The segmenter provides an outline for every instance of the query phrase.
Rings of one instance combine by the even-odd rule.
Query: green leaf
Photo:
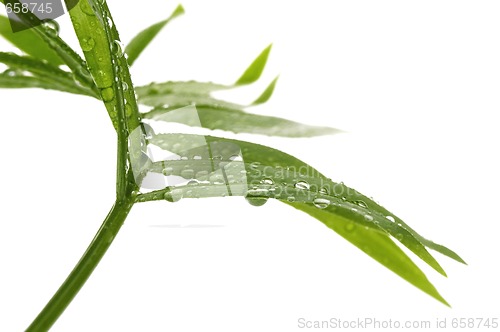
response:
[[[259,105],[265,103],[270,99],[274,92],[279,76],[278,76],[271,82],[265,90],[251,105]]]
[[[190,105],[203,106],[211,108],[223,108],[229,110],[243,110],[246,106],[226,101],[212,97],[211,93],[215,91],[232,89],[244,85],[250,84],[259,79],[266,64],[272,45],[269,45],[253,62],[235,84],[231,85],[225,85],[208,82],[198,82],[194,81],[182,82],[176,82],[154,83],[136,89],[138,97],[138,101],[142,104],[155,107],[157,108],[156,113],[160,113],[160,107],[166,110]],[[278,79],[278,76],[269,85],[265,90],[250,106],[261,104],[267,102],[273,93]]]
[[[418,267],[388,236],[360,226],[345,218],[317,208],[305,203],[294,203],[284,202],[295,208],[308,214],[322,222],[331,229],[374,259],[401,277],[426,293],[448,306],[449,305]]]
[[[83,85],[94,90],[96,94],[98,93],[97,89],[85,62],[78,54],[59,37],[58,32],[54,29],[55,25],[58,28],[57,22],[53,21],[50,23],[42,23],[37,16],[30,12],[18,14],[18,18],[27,25],[34,27],[30,29],[34,32],[58,55],[74,74],[76,79]],[[14,5],[15,4],[22,4],[17,0],[7,0],[7,3]],[[82,1],[79,3],[87,3],[86,1]]]
[[[164,27],[171,21],[185,12],[181,4],[177,6],[177,7],[168,19],[159,22],[149,27],[142,31],[130,41],[125,50],[128,56],[128,62],[131,67],[137,59],[144,50],[149,44]]]
[[[269,198],[275,198],[294,206],[314,216],[356,245],[375,259],[420,289],[442,302],[446,303],[417,267],[387,236],[391,235],[440,273],[444,274],[442,268],[417,240],[401,225],[388,219],[376,209],[368,209],[367,203],[378,205],[345,185],[332,182],[310,166],[291,156],[277,150],[251,143],[214,137],[177,134],[152,136],[149,143],[176,154],[186,160],[170,160],[150,164],[149,170],[163,173],[167,168],[171,174],[183,177],[191,182],[186,185],[176,186],[140,195],[138,201],[144,201],[165,199],[175,201],[181,198],[233,195],[245,196],[253,202],[257,201],[259,205]],[[234,161],[233,157],[238,154],[242,157],[242,162]],[[351,237],[348,233],[355,229],[359,230]]]
[[[144,118],[169,122],[173,122],[197,126],[214,130],[223,130],[238,133],[247,133],[272,136],[291,137],[309,137],[336,134],[342,131],[328,127],[311,126],[276,117],[266,116],[248,113],[237,109],[225,109],[226,104],[221,108],[217,108],[213,106],[202,106],[196,107],[197,115],[200,121],[193,121],[193,112],[186,112],[182,109],[169,110],[164,108],[156,108],[151,111],[143,115]]]
[[[58,84],[58,83],[46,78],[40,77],[25,76],[14,71],[9,70],[5,73],[0,75],[0,88],[6,88],[10,89],[21,88],[40,88],[52,90],[56,90],[66,92],[77,94],[82,94],[87,95],[83,91],[74,89],[66,85]]]
[[[64,64],[62,60],[53,49],[48,46],[39,36],[38,34],[31,29],[24,30],[19,32],[13,33],[8,18],[4,16],[0,15],[0,35],[20,50],[27,54],[31,55],[36,58],[45,60],[54,65],[57,66]]]
[[[445,275],[444,271],[438,263],[426,249],[413,230],[409,230],[396,220],[394,215],[367,197],[341,183],[335,183],[310,166],[296,158],[275,149],[252,143],[215,137],[177,134],[167,134],[154,136],[149,142],[161,148],[184,157],[191,158],[195,155],[205,158],[212,158],[211,154],[204,153],[204,146],[200,146],[200,141],[205,140],[208,146],[215,144],[230,144],[238,147],[245,164],[256,166],[263,165],[264,170],[257,169],[257,174],[252,177],[252,186],[258,180],[264,180],[263,175],[268,176],[276,185],[286,183],[285,187],[290,187],[290,183],[296,184],[301,181],[306,181],[309,189],[305,190],[309,196],[302,200],[306,203],[313,203],[316,198],[328,200],[329,204],[324,210],[334,214],[339,215],[365,227],[382,230],[395,238],[441,274]],[[267,191],[260,193],[267,197],[282,199],[276,192]],[[248,168],[249,175],[254,170]],[[298,201],[298,197],[294,197],[294,201]],[[213,154],[212,149],[207,150]],[[233,150],[230,155],[235,155]],[[225,155],[221,155],[222,161]],[[192,161],[193,166],[197,163]]]
[[[51,86],[57,90],[97,97],[92,90],[81,86],[76,83],[72,74],[64,71],[48,63],[25,56],[21,56],[11,53],[0,52],[0,63],[3,63],[10,67],[8,73],[13,74],[20,72],[28,71],[32,75],[40,77],[43,80],[24,80],[26,82],[31,82],[36,85],[32,87],[40,87],[41,83],[47,90]],[[23,80],[18,79],[19,83]],[[14,81],[12,78],[10,81]]]
[[[93,78],[113,124],[119,135],[124,135],[125,130],[119,130],[119,126],[126,124],[119,122],[120,118],[126,118],[128,127],[131,131],[139,125],[139,119],[137,103],[128,65],[124,55],[118,32],[110,14],[106,2],[94,0],[82,1],[69,12],[77,36],[90,69],[90,73]]]
[[[245,71],[240,78],[236,81],[235,85],[245,85],[253,83],[259,79],[264,69],[268,59],[272,47],[272,43],[262,51],[252,63]]]

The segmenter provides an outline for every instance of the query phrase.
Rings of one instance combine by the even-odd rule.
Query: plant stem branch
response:
[[[125,201],[115,203],[85,253],[65,281],[44,308],[27,329],[26,332],[37,331],[47,331],[55,322],[70,303],[85,283],[108,249],[124,222],[133,205],[134,197],[130,197]]]

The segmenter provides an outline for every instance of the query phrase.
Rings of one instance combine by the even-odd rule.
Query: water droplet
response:
[[[222,174],[215,173],[210,176],[209,181],[214,184],[224,184],[224,176],[223,178]]]
[[[10,77],[14,77],[20,74],[20,71],[12,69],[8,68],[10,69],[5,70],[2,74],[2,75]]]
[[[133,109],[131,105],[130,104],[126,104],[125,107],[125,114],[128,118],[129,117],[133,114]]]
[[[119,57],[123,56],[124,45],[121,41],[117,40],[114,40],[111,44],[110,46],[111,50],[112,53]]]
[[[183,193],[182,190],[178,189],[170,189],[166,191],[164,195],[164,199],[170,202],[178,202],[183,197]]]
[[[347,232],[351,232],[355,230],[355,226],[354,223],[350,222],[351,223],[348,223],[345,225],[345,229]]]
[[[399,233],[397,234],[395,235],[397,236],[395,236],[398,241],[402,241],[404,238],[403,234]]]
[[[320,209],[324,209],[328,207],[329,206],[331,202],[327,199],[321,198],[315,198],[313,201],[314,206]]]
[[[129,87],[127,83],[126,82],[122,82],[122,87],[123,91],[127,91]]]
[[[324,187],[320,189],[319,192],[320,194],[324,195],[328,195],[329,193],[328,188],[326,187]]]
[[[390,216],[386,216],[386,220],[387,219],[392,222],[394,223],[395,221],[394,217],[389,215]]]
[[[88,2],[89,1],[80,1],[79,3],[81,11],[90,16],[94,16],[95,14],[90,5]]]
[[[374,217],[373,216],[369,214],[365,214],[364,216],[365,220],[370,221],[368,222],[372,222],[374,219]]]
[[[95,46],[95,40],[92,38],[93,37],[83,38],[81,44],[82,50],[88,52],[93,50]]]
[[[148,139],[152,139],[154,135],[155,137],[155,132],[154,130],[149,124],[145,123],[141,123],[142,132],[143,132],[145,138]]]
[[[101,96],[104,102],[109,102],[113,100],[114,98],[114,91],[112,87],[109,87],[101,89]]]
[[[54,20],[45,20],[42,24],[42,26],[49,35],[53,37],[57,37],[59,34],[59,32],[60,28],[58,23]]]
[[[261,180],[260,183],[264,185],[273,185],[274,183],[275,182],[271,179],[269,178],[265,178]]]
[[[107,19],[108,25],[111,27],[113,27],[114,24],[112,19],[110,19],[112,18],[108,16]]]
[[[309,190],[310,188],[310,184],[305,181],[299,181],[295,184],[295,188],[299,190]]]
[[[364,201],[360,200],[359,200],[355,202],[357,205],[363,208],[367,208],[368,207],[366,203]]]
[[[174,168],[172,167],[167,167],[162,170],[162,174],[165,176],[171,176],[173,174]]]
[[[203,158],[199,155],[194,155],[193,158],[193,160],[200,160]]]
[[[268,198],[258,197],[247,197],[246,200],[250,205],[258,207],[264,205],[268,200]]]
[[[194,175],[195,173],[193,169],[186,169],[181,171],[181,176],[186,179],[190,179],[194,178]]]
[[[288,202],[295,202],[296,198],[293,196],[289,196],[287,199]]]

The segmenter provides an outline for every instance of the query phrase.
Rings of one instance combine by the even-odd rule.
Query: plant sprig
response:
[[[339,129],[306,125],[280,118],[251,113],[246,109],[270,100],[277,83],[277,76],[249,106],[212,97],[212,92],[243,87],[260,80],[271,51],[271,44],[264,49],[233,84],[189,81],[185,82],[166,81],[135,88],[129,70],[153,39],[175,18],[184,13],[184,9],[180,4],[168,18],[141,31],[126,47],[121,43],[119,34],[106,2],[102,0],[81,0],[69,13],[85,59],[84,60],[58,36],[58,26],[54,21],[40,22],[34,14],[28,13],[19,16],[26,25],[35,24],[33,28],[15,34],[7,28],[8,19],[0,15],[0,34],[17,47],[20,54],[0,53],[0,62],[8,66],[8,70],[0,76],[0,88],[43,88],[84,95],[102,100],[117,134],[116,201],[90,245],[67,279],[26,331],[42,331],[50,328],[77,294],[104,255],[118,233],[134,204],[160,200],[174,202],[180,199],[229,196],[243,196],[254,206],[264,205],[269,199],[276,199],[317,219],[371,257],[410,283],[444,304],[449,305],[420,269],[396,243],[400,243],[440,274],[446,275],[445,271],[427,249],[433,249],[461,263],[466,262],[452,250],[424,238],[397,216],[366,196],[343,184],[334,182],[311,166],[288,154],[269,147],[249,142],[219,137],[188,134],[154,133],[154,121],[173,122],[209,129],[283,137],[308,137],[340,133]],[[155,147],[171,153],[177,158],[155,161],[148,155],[148,147]],[[146,179],[153,175],[162,177],[168,181],[159,187],[147,188]],[[139,113],[138,103],[150,107],[146,112]],[[169,177],[175,177],[182,183],[168,184]],[[0,0],[6,4],[20,3],[18,0]]]

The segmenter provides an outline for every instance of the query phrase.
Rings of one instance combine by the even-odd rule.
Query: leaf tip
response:
[[[178,4],[178,5],[174,11],[171,16],[172,18],[175,17],[185,14],[185,10],[182,4]]]
[[[273,44],[271,43],[260,53],[245,71],[236,82],[235,85],[238,86],[245,85],[253,83],[259,79],[266,65]]]
[[[273,80],[267,87],[264,91],[250,106],[254,106],[259,105],[265,103],[270,99],[274,92],[277,82],[279,78],[278,74]]]

